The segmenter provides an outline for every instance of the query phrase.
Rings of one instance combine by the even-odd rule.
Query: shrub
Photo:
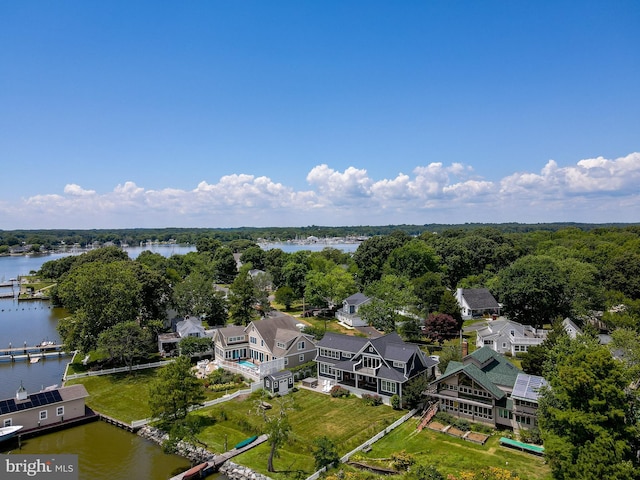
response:
[[[415,462],[415,458],[410,454],[403,450],[402,451],[393,453],[391,456],[393,468],[398,471],[407,471]]]
[[[363,394],[362,397],[363,403],[368,406],[377,406],[382,404],[382,399],[379,395],[373,394]]]
[[[449,413],[440,411],[434,416],[434,419],[444,424],[453,424],[456,419],[455,417],[450,414]]]
[[[452,425],[460,430],[465,431],[469,431],[470,429],[470,425],[468,421],[464,419],[455,419]]]
[[[522,442],[534,444],[542,444],[542,440],[539,429],[536,427],[529,429],[521,429],[519,432],[520,439]]]
[[[335,398],[346,398],[350,396],[350,392],[346,389],[338,385],[336,385],[330,390],[330,395]]]
[[[400,397],[397,395],[393,395],[390,399],[390,403],[393,409],[398,410],[401,408],[401,404]]]

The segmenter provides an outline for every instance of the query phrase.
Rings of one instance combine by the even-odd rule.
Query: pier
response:
[[[234,449],[222,454],[213,455],[211,459],[206,462],[206,467],[203,463],[197,474],[195,471],[193,476],[190,475],[185,478],[185,474],[194,470],[194,469],[189,470],[173,477],[169,480],[185,480],[189,478],[203,478],[218,471],[221,466],[227,461],[236,456],[268,440],[268,435],[264,434],[258,437],[255,441],[243,447]]]
[[[34,363],[40,360],[44,360],[47,358],[58,358],[69,355],[67,352],[63,351],[64,345],[60,344],[41,344],[34,346],[29,346],[25,345],[21,347],[0,348],[0,362],[30,361]]]

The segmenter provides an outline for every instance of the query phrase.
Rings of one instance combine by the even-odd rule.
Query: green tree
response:
[[[144,330],[134,320],[117,324],[107,329],[101,333],[98,338],[98,348],[109,355],[110,360],[118,360],[131,370],[135,359],[149,353],[151,344],[150,339],[150,334]]]
[[[403,245],[411,239],[409,235],[401,231],[396,231],[389,235],[372,237],[361,243],[354,254],[353,258],[358,268],[358,279],[362,288],[373,282],[381,279],[384,265],[393,250]]]
[[[438,269],[439,259],[432,248],[427,245],[424,241],[417,239],[413,239],[394,249],[389,256],[385,263],[383,268],[386,273],[393,274],[411,279],[415,279],[424,275],[430,272],[436,272]]]
[[[212,343],[212,339],[209,337],[187,337],[182,339],[179,343],[179,347],[180,355],[191,357],[201,353],[204,353],[212,351],[213,344]]]
[[[292,304],[296,297],[292,288],[286,285],[279,288],[275,293],[275,301],[279,303],[284,305],[286,310],[290,310]]]
[[[315,462],[315,467],[316,471],[333,464],[337,465],[340,459],[335,443],[326,436],[322,436],[315,439],[313,443],[313,450],[312,450]]]
[[[223,293],[215,290],[212,281],[199,272],[193,272],[174,287],[172,298],[172,303],[177,312],[180,316],[193,315],[204,315],[209,325],[225,325],[228,314],[228,305]]]
[[[229,303],[230,307],[229,312],[234,324],[239,325],[248,325],[252,320],[256,318],[256,312],[255,308],[257,301],[256,291],[252,280],[248,272],[248,269],[243,267],[238,275],[233,282],[230,288]]]
[[[214,254],[213,261],[215,272],[215,277],[218,282],[221,283],[227,284],[232,282],[237,274],[237,263],[231,249],[227,247],[218,248]]]
[[[410,471],[403,475],[403,480],[446,480],[444,476],[432,465],[418,465],[412,467]]]
[[[371,283],[365,292],[367,296],[371,297],[371,301],[361,307],[359,311],[362,318],[368,323],[378,329],[388,332],[394,331],[397,323],[401,317],[400,312],[406,309],[411,305],[415,304],[415,297],[414,297],[411,284],[406,278],[393,275],[385,275],[381,280]]]
[[[264,270],[265,264],[266,253],[263,249],[258,246],[253,246],[248,248],[241,254],[240,258],[241,264],[246,264],[251,263],[254,269]]]
[[[534,256],[530,255],[517,260],[499,274],[499,289],[498,294],[504,306],[504,310],[515,321],[540,328],[546,323],[550,323],[557,318],[563,318],[569,315],[571,311],[571,301],[567,281],[558,263],[554,258],[546,256]]]
[[[294,409],[293,397],[287,396],[275,399],[276,407],[272,410],[267,410],[262,407],[262,399],[259,400],[256,408],[256,412],[261,415],[264,423],[264,433],[270,436],[268,440],[270,447],[267,463],[267,468],[268,472],[275,472],[273,461],[276,456],[278,451],[288,440],[292,430],[292,427],[289,420],[289,412]]]
[[[62,303],[73,315],[59,326],[59,332],[68,348],[88,352],[96,347],[98,337],[103,331],[116,324],[137,319],[140,315],[142,302],[141,298],[142,286],[131,263],[120,261],[108,263],[85,263],[72,269],[59,284],[57,292]]]
[[[545,377],[549,382],[549,388],[543,389],[538,413],[540,429],[545,444],[545,454],[555,479],[634,479],[640,474],[635,453],[638,446],[638,419],[634,412],[636,399],[630,400],[627,376],[623,364],[615,360],[605,346],[598,345],[596,340],[586,335],[581,335],[574,340],[564,337],[560,338],[551,352],[545,368]]]
[[[149,399],[149,405],[153,418],[159,418],[166,422],[172,422],[186,417],[190,407],[203,401],[205,397],[204,385],[195,375],[191,367],[191,363],[188,357],[180,357],[159,370],[157,378],[150,386]]]

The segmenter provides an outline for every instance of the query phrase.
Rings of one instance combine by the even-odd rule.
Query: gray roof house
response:
[[[538,329],[509,320],[503,319],[498,320],[488,321],[485,327],[477,331],[476,345],[478,348],[486,346],[499,353],[509,353],[515,356],[521,353],[527,352],[530,346],[540,345],[546,338],[548,333],[546,330]]]
[[[185,338],[190,337],[202,338],[208,335],[200,318],[193,316],[187,316],[182,320],[172,319],[172,325],[175,332],[162,334],[158,335],[158,351],[163,355],[171,354],[174,350],[175,351],[180,341]]]
[[[462,362],[450,361],[443,375],[433,382],[430,389],[424,394],[438,402],[438,408],[457,417],[494,426],[504,426],[516,429],[534,427],[537,423],[536,417],[539,391],[546,383],[542,377],[524,374],[504,356],[487,347],[483,347],[462,358]]]
[[[461,309],[462,319],[469,319],[475,317],[479,317],[485,314],[494,315],[500,315],[500,305],[487,288],[480,288],[468,289],[458,288],[455,295]]]
[[[358,395],[369,393],[380,395],[385,403],[389,403],[391,396],[397,395],[402,399],[403,389],[408,381],[423,374],[428,377],[435,375],[437,361],[427,356],[417,345],[404,342],[396,332],[372,339],[327,332],[317,345],[317,353],[316,358],[318,379],[327,386],[339,385]]]
[[[343,300],[343,307],[336,311],[335,317],[339,320],[338,321],[349,327],[368,326],[367,322],[362,319],[358,313],[361,306],[367,304],[372,299],[361,293],[356,293]]]
[[[242,363],[247,368],[255,367],[253,372],[243,371],[253,377],[262,378],[266,375],[287,368],[294,367],[313,360],[316,353],[315,341],[312,336],[302,333],[299,327],[300,323],[294,317],[280,312],[274,311],[263,319],[251,322],[248,326],[230,326],[214,330],[213,339],[216,363],[224,368],[233,369],[235,363]]]

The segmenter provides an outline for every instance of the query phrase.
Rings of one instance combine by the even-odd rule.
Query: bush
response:
[[[542,444],[542,440],[539,429],[536,427],[529,429],[521,429],[519,432],[519,436],[521,441],[526,443],[537,444]]]
[[[401,404],[400,397],[397,395],[393,395],[390,399],[390,403],[393,409],[398,410],[402,409],[401,408]]]
[[[347,398],[350,396],[350,392],[346,389],[338,385],[336,385],[330,390],[330,395],[335,398]]]
[[[443,424],[453,424],[456,419],[455,417],[450,414],[446,412],[439,411],[433,418]]]
[[[373,394],[363,394],[362,397],[363,403],[368,406],[377,406],[383,404],[382,399],[379,395]]]
[[[464,419],[455,419],[452,425],[460,430],[464,431],[468,431],[471,429],[468,421]]]

